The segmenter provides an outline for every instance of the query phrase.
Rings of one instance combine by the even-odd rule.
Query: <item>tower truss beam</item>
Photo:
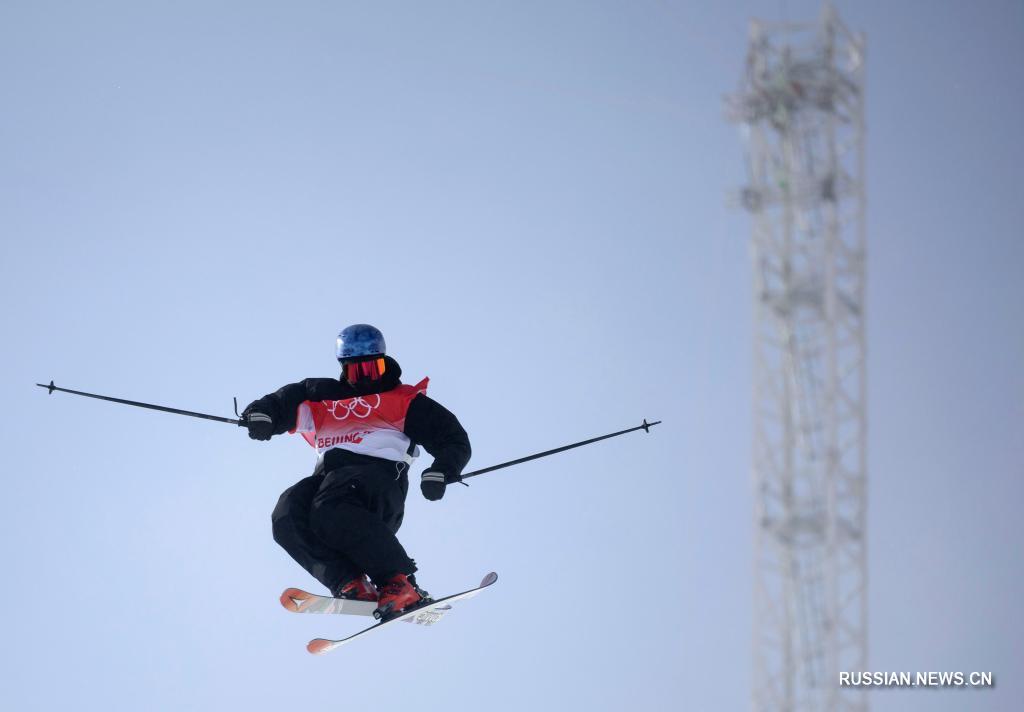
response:
[[[751,248],[754,275],[753,482],[755,495],[753,689],[752,708],[757,711],[867,710],[865,693],[838,688],[839,670],[866,670],[867,642],[865,331],[864,38],[847,30],[832,7],[826,5],[819,22],[805,25],[751,22],[747,64],[740,89],[729,101],[730,118],[741,125],[746,141],[748,181],[736,197],[753,217]]]

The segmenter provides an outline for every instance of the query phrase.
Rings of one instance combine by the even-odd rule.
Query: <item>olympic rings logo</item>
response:
[[[331,401],[325,406],[327,411],[338,421],[345,420],[351,415],[357,418],[364,419],[368,417],[381,403],[381,398],[379,394],[370,397],[377,400],[372,404],[360,397],[345,400]]]

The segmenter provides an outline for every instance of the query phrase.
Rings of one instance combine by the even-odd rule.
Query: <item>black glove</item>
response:
[[[265,441],[271,439],[275,429],[275,425],[272,416],[258,409],[254,409],[255,403],[253,403],[244,410],[242,414],[242,419],[245,425],[248,429],[250,439]]]
[[[425,498],[431,501],[436,501],[442,499],[444,495],[446,487],[446,477],[443,472],[428,469],[423,472],[421,478],[421,490]]]

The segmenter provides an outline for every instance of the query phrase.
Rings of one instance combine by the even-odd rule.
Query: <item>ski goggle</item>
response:
[[[342,363],[343,370],[346,380],[352,383],[365,379],[374,380],[379,380],[386,370],[384,357],[379,357],[374,359]]]

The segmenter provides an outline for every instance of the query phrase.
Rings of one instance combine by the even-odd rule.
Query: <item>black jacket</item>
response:
[[[422,445],[435,459],[429,469],[443,472],[448,482],[456,481],[470,459],[471,447],[467,434],[455,416],[440,404],[423,394],[419,394],[410,403],[403,432],[416,444]],[[282,434],[295,428],[298,405],[305,401],[341,400],[391,390],[400,384],[401,368],[393,358],[385,356],[386,366],[384,376],[373,387],[356,389],[345,381],[331,378],[308,378],[300,382],[287,385],[255,401],[246,408],[246,412],[262,412],[272,416],[275,434]],[[323,465],[325,472],[345,465],[379,461],[375,457],[335,448],[324,454]]]

